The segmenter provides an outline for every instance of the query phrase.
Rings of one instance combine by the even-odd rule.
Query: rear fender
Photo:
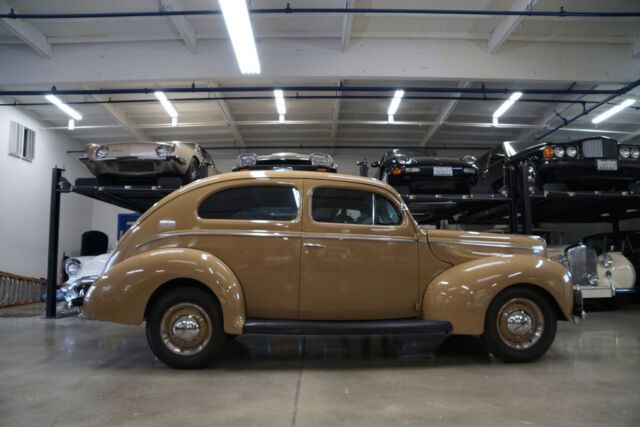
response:
[[[528,285],[544,291],[554,299],[565,319],[571,318],[573,302],[573,284],[569,273],[561,264],[542,257],[531,255],[509,255],[505,256],[485,257],[463,263],[448,269],[434,278],[425,291],[422,307],[422,319],[447,320],[453,324],[452,334],[469,334],[478,335],[483,333],[486,313],[489,305],[498,293],[513,285]]]
[[[88,318],[128,324],[140,324],[144,319],[146,306],[154,292],[165,283],[182,279],[196,281],[208,287],[215,295],[222,309],[225,332],[232,334],[241,334],[246,314],[243,293],[238,279],[225,263],[211,254],[200,250],[183,248],[166,248],[146,252],[129,258],[105,272],[92,286],[87,293],[83,306],[84,316]]]

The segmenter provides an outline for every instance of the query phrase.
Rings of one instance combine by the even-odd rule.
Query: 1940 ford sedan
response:
[[[338,174],[292,171],[251,171],[218,175],[192,183],[169,195],[146,212],[119,242],[102,274],[86,294],[83,308],[85,317],[136,325],[146,320],[146,333],[149,345],[158,358],[174,368],[202,368],[220,352],[227,336],[254,333],[283,334],[429,334],[440,333],[481,335],[490,351],[504,361],[517,362],[534,360],[546,352],[555,337],[557,320],[566,320],[582,312],[580,286],[574,286],[571,272],[559,263],[548,259],[544,242],[531,237],[447,231],[421,231],[395,190],[379,180]]]

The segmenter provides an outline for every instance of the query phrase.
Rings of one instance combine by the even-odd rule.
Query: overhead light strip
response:
[[[279,115],[279,122],[283,123],[285,120],[286,108],[283,91],[279,89],[277,89],[273,91],[275,100],[276,108]]]
[[[252,28],[247,7],[245,0],[219,0],[219,3],[239,67],[242,74],[260,74],[261,69],[256,47]]]
[[[404,95],[404,90],[396,90],[392,99],[389,106],[387,114],[388,114],[388,120],[390,123],[394,122],[394,117],[393,117],[397,111],[401,101]]]
[[[506,111],[510,109],[513,105],[523,94],[522,92],[515,92],[511,94],[508,100],[503,103],[493,114],[493,124],[496,125],[498,124],[498,120]]]
[[[53,104],[63,111],[73,119],[76,120],[82,120],[82,115],[72,108],[67,105],[57,97],[50,94],[45,96],[46,99]]]
[[[607,119],[616,114],[635,103],[635,99],[626,99],[620,104],[613,107],[592,119],[592,124],[597,124]]]
[[[156,91],[154,94],[164,108],[167,113],[171,118],[171,126],[175,127],[178,123],[178,113],[177,111],[169,100],[164,92],[160,91]]]

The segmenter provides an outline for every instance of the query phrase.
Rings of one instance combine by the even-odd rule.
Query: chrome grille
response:
[[[597,255],[594,249],[581,244],[577,244],[566,249],[565,253],[571,274],[573,278],[574,284],[578,284],[581,286],[589,286],[589,277],[597,275]]]
[[[584,158],[618,158],[617,147],[617,142],[614,140],[604,140],[599,138],[582,141],[582,152]]]

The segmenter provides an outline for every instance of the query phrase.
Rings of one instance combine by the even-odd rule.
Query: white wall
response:
[[[97,201],[93,201],[92,212],[92,219],[91,224],[92,230],[100,230],[108,235],[109,243],[109,249],[113,249],[117,241],[118,214],[123,213],[133,213],[132,211],[102,202],[95,200]]]
[[[64,133],[58,133],[41,129],[46,125],[14,107],[0,107],[0,202],[0,270],[16,274],[35,277],[45,277],[47,268],[48,234],[50,202],[51,169],[55,166],[67,168],[64,176],[72,182],[78,177],[89,176],[89,173],[80,162],[66,154],[66,150],[77,150],[81,148],[79,144],[67,138]],[[62,194],[59,251],[60,259],[63,252],[78,253],[80,246],[80,234],[90,228],[92,220],[92,203],[90,199],[74,194]],[[34,161],[29,162],[9,156],[9,130],[11,121],[15,121],[30,128],[36,132]]]

